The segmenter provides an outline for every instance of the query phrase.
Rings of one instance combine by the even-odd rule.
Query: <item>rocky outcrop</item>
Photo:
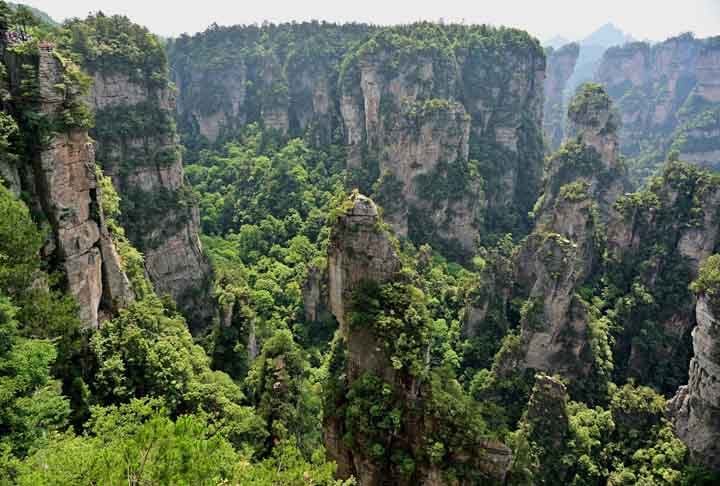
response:
[[[386,231],[381,227],[378,209],[373,201],[361,194],[352,195],[346,212],[339,216],[333,228],[328,253],[328,265],[329,307],[341,326],[341,332],[348,336],[347,322],[345,317],[352,304],[353,293],[361,283],[369,281],[382,285],[392,280],[400,269],[401,263],[396,250]]]
[[[608,96],[599,85],[583,85],[571,103],[568,115],[572,137],[549,161],[547,180],[538,213],[536,227],[521,248],[516,261],[518,272],[516,280],[529,296],[522,310],[521,335],[525,367],[577,378],[588,375],[594,363],[588,356],[593,352],[590,348],[590,319],[588,303],[578,297],[577,292],[589,278],[600,259],[599,234],[611,216],[613,203],[623,192],[623,176],[617,166],[618,154],[616,123]]]
[[[684,379],[689,349],[689,334],[694,325],[694,300],[687,286],[697,274],[699,263],[712,254],[718,243],[719,215],[716,209],[720,190],[715,176],[696,168],[676,162],[669,163],[662,176],[637,193],[627,194],[617,135],[618,121],[607,95],[599,85],[585,85],[571,103],[568,114],[570,139],[549,160],[544,193],[536,207],[536,227],[520,248],[516,261],[516,282],[522,296],[528,298],[521,312],[521,337],[524,366],[573,378],[571,386],[582,385],[582,378],[599,371],[606,376],[611,368],[596,346],[607,339],[598,336],[600,314],[592,309],[588,291],[602,278],[608,288],[615,288],[618,296],[629,295],[635,304],[625,308],[623,302],[613,302],[610,306],[622,311],[605,318],[617,320],[612,371],[618,379],[634,378],[654,385],[665,392],[673,392]],[[645,336],[650,332],[663,337],[650,343]]]
[[[182,37],[172,42],[168,47],[173,79],[178,89],[178,123],[190,146],[194,145],[198,138],[211,142],[236,132],[246,124],[257,122],[267,129],[294,136],[306,135],[307,139],[321,145],[328,144],[337,138],[335,132],[340,128],[337,77],[341,60],[353,43],[370,35],[375,28],[360,24],[333,25],[313,22],[288,24],[260,29],[253,27],[235,27],[225,30],[209,30],[192,38]],[[208,45],[210,50],[223,53],[214,60],[197,48]]]
[[[694,356],[690,362],[689,383],[679,389],[677,395],[668,403],[677,436],[688,446],[693,460],[715,470],[720,470],[720,322],[716,319],[717,311],[711,307],[708,297],[701,297],[698,301],[696,309],[697,325],[692,333]]]
[[[415,241],[431,238],[443,241],[455,241],[463,251],[470,252],[475,248],[478,235],[477,227],[486,205],[480,179],[469,180],[464,191],[451,198],[435,196],[433,186],[438,183],[442,184],[442,178],[450,176],[447,172],[448,163],[467,164],[469,147],[470,119],[461,104],[443,104],[439,107],[413,106],[409,102],[404,110],[420,110],[423,114],[413,115],[403,111],[393,126],[387,129],[387,140],[383,141],[383,150],[379,165],[382,183],[378,192],[378,199],[385,210],[386,220],[400,237],[410,237]]]
[[[253,122],[291,136],[301,136],[320,145],[335,143],[346,145],[352,183],[382,206],[385,219],[399,235],[420,243],[428,243],[455,259],[467,259],[475,251],[478,238],[485,232],[526,232],[530,228],[527,215],[539,191],[543,159],[541,128],[545,60],[538,42],[522,32],[503,28],[447,26],[424,24],[381,29],[360,25],[337,25],[308,23],[255,28],[212,29],[195,37],[179,39],[169,46],[173,77],[179,89],[178,119],[188,147],[197,149]],[[232,52],[218,59],[207,59],[208,45],[227,52],[227,42],[233,46]],[[276,36],[284,40],[280,48]]]
[[[605,85],[620,111],[622,122],[620,141],[624,155],[650,160],[650,169],[664,161],[669,151],[677,149],[682,160],[700,165],[715,167],[720,166],[720,146],[716,135],[720,126],[718,118],[720,107],[720,45],[716,38],[696,39],[690,34],[685,34],[651,46],[646,43],[635,43],[608,49],[596,73],[596,80]],[[646,171],[640,171],[639,175],[645,175]]]
[[[518,44],[498,52],[488,52],[479,38],[470,39],[460,48],[429,43],[425,48],[423,34],[417,35],[399,28],[378,33],[345,62],[341,86],[341,111],[350,166],[368,173],[378,172],[381,180],[375,196],[385,211],[385,216],[396,232],[419,243],[427,242],[453,256],[472,254],[482,229],[495,229],[514,218],[520,226],[536,195],[540,177],[541,144],[539,140],[544,72],[544,54],[531,39],[520,39]],[[489,160],[498,165],[482,172],[471,160]],[[502,38],[506,33],[487,30],[484,36]],[[521,191],[519,177],[525,178]],[[409,54],[407,46],[418,51]]]
[[[190,190],[185,183],[178,139],[174,126],[175,97],[166,77],[164,59],[158,59],[155,66],[144,65],[135,73],[131,67],[120,67],[115,63],[94,59],[85,67],[93,77],[93,85],[87,99],[96,116],[96,128],[90,133],[97,142],[97,157],[106,175],[110,176],[121,198],[122,217],[121,221],[132,244],[144,254],[146,272],[158,295],[171,295],[195,330],[208,324],[214,312],[209,295],[211,275],[210,265],[203,253],[199,235],[199,214]]]
[[[13,54],[5,53],[5,61],[12,71],[10,89],[20,102],[22,85],[35,85],[37,89],[32,108],[47,120],[60,128],[53,131],[39,132],[27,138],[37,140],[37,145],[25,148],[32,164],[23,165],[15,183],[29,194],[37,211],[41,211],[52,227],[52,235],[45,248],[45,256],[65,275],[68,291],[77,300],[81,320],[86,327],[98,327],[103,319],[107,319],[134,300],[134,295],[127,277],[122,270],[121,262],[105,224],[102,209],[102,196],[96,177],[95,154],[93,143],[84,129],[65,125],[59,120],[66,120],[71,106],[78,101],[79,93],[76,86],[70,83],[66,77],[66,67],[51,49],[41,49],[37,55],[23,60],[23,68],[18,70],[19,60]],[[35,128],[22,126],[21,130],[31,130]]]
[[[326,269],[322,269],[315,266],[310,266],[302,288],[302,295],[305,318],[306,322],[315,322],[321,320],[328,310],[329,300],[327,285],[327,273]]]
[[[609,169],[616,168],[618,164],[619,150],[618,130],[619,122],[615,113],[610,99],[598,85],[586,84],[581,88],[569,107],[568,116],[570,122],[569,131],[569,139],[573,138],[594,149],[600,156],[604,168]]]
[[[404,281],[401,270],[402,264],[396,245],[381,219],[373,200],[355,193],[343,207],[333,226],[328,251],[328,280],[330,307],[341,326],[333,348],[331,362],[333,373],[327,386],[328,393],[324,417],[324,438],[329,457],[338,464],[338,477],[346,478],[352,475],[364,486],[399,485],[447,485],[443,467],[461,465],[474,472],[473,479],[483,475],[488,484],[500,484],[507,473],[512,454],[504,444],[477,436],[467,437],[463,435],[462,417],[449,416],[432,407],[436,387],[421,370],[410,371],[405,365],[398,366],[398,356],[389,351],[395,343],[389,343],[392,337],[379,334],[370,317],[363,314],[372,310],[356,304],[369,289],[393,286],[391,292],[402,292]],[[365,419],[341,410],[347,407],[361,407],[364,400],[382,407],[391,406],[399,419],[394,433],[381,429],[357,428],[356,421]],[[427,461],[428,442],[442,427],[460,428],[457,436],[473,444],[455,444],[445,452],[447,460],[440,463]],[[403,339],[418,346],[417,352],[425,355],[430,345],[421,329],[426,323],[420,319]],[[404,469],[394,456],[400,452],[414,461],[412,470]],[[465,485],[476,484],[461,475],[458,484]],[[378,442],[383,444],[382,458],[376,453]],[[408,319],[400,312],[398,319]]]
[[[690,333],[696,324],[694,297],[687,287],[698,274],[700,263],[712,254],[720,241],[720,215],[716,209],[720,199],[720,187],[717,176],[695,167],[672,161],[665,168],[662,175],[642,191],[625,196],[619,200],[617,213],[608,223],[606,236],[608,262],[610,272],[630,272],[633,278],[627,278],[624,287],[629,294],[641,289],[654,297],[623,318],[622,331],[616,339],[615,367],[617,373],[651,382],[666,393],[672,393],[681,384],[686,382],[687,364],[691,356]],[[648,347],[642,335],[649,332],[642,328],[649,311],[653,318],[652,332],[663,337]]]
[[[401,263],[387,233],[381,226],[377,207],[371,199],[355,193],[333,227],[328,254],[328,271],[329,305],[331,311],[339,322],[341,339],[347,352],[346,365],[348,387],[364,372],[374,372],[384,377],[385,381],[393,382],[395,373],[376,338],[368,328],[350,329],[346,317],[352,308],[353,295],[362,283],[371,282],[381,284],[391,281],[400,269]],[[344,427],[341,417],[328,416],[325,421],[325,442],[329,455],[338,465],[337,474],[341,477],[349,477],[354,474],[360,475],[361,484],[379,484],[381,471],[373,465],[372,461],[361,453],[352,451],[343,443]]]
[[[545,102],[543,110],[543,129],[548,148],[552,151],[556,150],[564,139],[565,115],[566,111],[564,105],[564,94],[567,82],[573,74],[580,51],[580,46],[576,43],[570,43],[558,49],[550,49],[546,52],[547,64],[544,90],[545,96]]]

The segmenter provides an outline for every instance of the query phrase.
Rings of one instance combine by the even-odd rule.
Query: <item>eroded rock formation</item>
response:
[[[550,160],[545,188],[538,210],[536,227],[521,248],[517,260],[517,281],[528,292],[528,299],[523,307],[521,338],[524,351],[524,365],[530,368],[572,377],[586,376],[593,366],[589,335],[590,316],[587,302],[578,297],[577,292],[591,275],[601,256],[599,242],[604,226],[611,214],[613,203],[623,192],[623,173],[618,168],[618,150],[616,124],[608,95],[597,85],[584,85],[571,103],[568,115],[570,138]]]
[[[135,299],[127,277],[123,272],[120,260],[104,221],[101,203],[102,196],[96,177],[95,154],[93,144],[84,128],[63,127],[45,133],[39,131],[33,134],[36,144],[21,156],[33,159],[31,164],[22,164],[14,183],[20,185],[31,197],[31,204],[47,218],[52,228],[52,235],[45,248],[46,256],[65,274],[68,291],[77,299],[81,321],[88,327],[98,327],[101,322]],[[37,55],[22,60],[5,51],[5,62],[10,68],[10,91],[21,100],[21,85],[37,85],[37,98],[33,100],[33,109],[55,126],[62,126],[59,121],[79,95],[67,81],[64,65],[51,49],[41,49]],[[26,63],[20,68],[20,62]]]
[[[668,403],[678,437],[688,446],[693,460],[713,469],[720,470],[720,323],[717,318],[717,309],[713,308],[708,297],[701,297],[697,303],[696,309],[697,325],[692,332],[694,356],[690,362],[689,383],[679,389],[677,395]]]
[[[381,184],[375,197],[385,210],[385,216],[396,232],[417,242],[428,242],[452,255],[473,253],[481,228],[497,228],[513,220],[520,226],[537,193],[541,168],[540,126],[544,75],[544,55],[531,40],[498,52],[489,52],[477,37],[454,51],[450,46],[436,45],[423,38],[408,37],[407,42],[419,51],[410,57],[399,40],[404,33],[400,29],[378,34],[345,62],[341,88],[341,111],[350,166],[359,168],[365,173],[379,172]],[[481,167],[473,160],[492,161],[493,167]],[[502,34],[487,32],[488,37]]]
[[[690,333],[696,323],[694,297],[688,289],[690,282],[697,277],[700,264],[715,251],[720,240],[720,215],[716,209],[720,201],[720,187],[717,176],[692,166],[672,162],[664,168],[662,176],[650,183],[645,190],[620,198],[617,214],[607,224],[607,247],[608,265],[615,275],[632,275],[621,288],[636,295],[647,291],[654,297],[623,316],[622,331],[616,340],[616,356],[625,358],[615,362],[616,373],[654,383],[666,393],[671,393],[681,384],[687,381],[687,364],[691,356]],[[649,332],[663,337],[652,346],[647,346],[641,336]],[[646,329],[648,316],[652,316],[652,327]]]
[[[199,214],[190,190],[185,182],[178,138],[173,121],[175,110],[175,94],[167,81],[165,59],[158,59],[155,66],[144,65],[136,72],[109,61],[94,59],[85,66],[94,79],[88,102],[95,113],[97,127],[90,132],[97,142],[97,158],[106,175],[110,176],[121,198],[122,223],[130,240],[144,255],[146,272],[159,295],[170,295],[187,318],[191,326],[197,328],[207,324],[214,312],[209,295],[211,275],[210,265],[203,253],[199,235]]]
[[[720,167],[720,117],[720,48],[716,38],[696,39],[690,34],[685,34],[655,45],[639,42],[608,49],[596,73],[596,80],[606,86],[609,93],[618,106],[622,121],[620,140],[625,155],[633,157],[642,156],[655,165],[664,160],[669,151],[678,150],[681,160],[711,167]]]
[[[552,151],[557,149],[564,139],[565,117],[564,94],[567,83],[574,71],[580,51],[580,46],[576,43],[570,43],[558,49],[548,49],[547,56],[547,64],[545,84],[545,102],[543,112],[543,129],[548,148]]]
[[[433,406],[434,395],[443,385],[436,383],[418,369],[413,372],[398,364],[398,356],[390,356],[392,336],[379,334],[370,318],[358,320],[357,314],[369,310],[357,307],[356,301],[369,288],[403,283],[401,260],[393,239],[379,217],[377,208],[371,199],[354,193],[334,223],[328,255],[328,273],[330,308],[340,323],[339,335],[334,346],[331,366],[333,370],[324,420],[325,443],[329,457],[338,464],[338,476],[344,478],[352,475],[364,486],[379,486],[387,484],[408,485],[414,484],[439,486],[447,483],[444,467],[463,467],[457,484],[470,485],[481,476],[487,484],[500,484],[507,473],[511,459],[510,450],[500,442],[487,440],[480,436],[466,437],[463,433],[463,417],[448,415]],[[397,416],[396,430],[392,435],[385,429],[373,430],[372,418],[368,429],[358,429],[356,422],[366,420],[353,415],[352,407],[363,406],[355,401],[371,401],[379,407],[392,407]],[[428,461],[427,448],[438,430],[457,430],[458,441],[442,453],[449,456],[443,463]],[[421,329],[416,329],[405,338],[418,344],[423,355],[430,345]],[[401,454],[413,462],[413,469],[406,469],[396,454]],[[384,444],[378,457],[377,443]],[[422,327],[425,323],[419,322],[413,325]],[[380,439],[377,434],[386,434]]]
[[[329,307],[341,326],[341,333],[348,334],[346,315],[352,304],[353,293],[362,282],[368,281],[381,284],[391,281],[400,269],[401,263],[396,250],[386,230],[382,228],[378,209],[372,200],[357,193],[350,198],[350,206],[344,214],[340,215],[333,228],[328,256]]]
[[[520,31],[479,26],[470,27],[427,25],[417,29],[394,28],[382,29],[360,25],[335,26],[310,23],[266,30],[237,28],[231,31],[209,31],[192,38],[181,38],[169,48],[174,78],[179,88],[179,121],[188,147],[201,147],[254,122],[292,136],[302,136],[319,144],[338,143],[346,146],[354,184],[362,191],[370,194],[384,210],[384,217],[399,235],[410,237],[415,243],[430,243],[454,259],[465,259],[473,253],[483,231],[511,232],[528,231],[527,215],[539,191],[543,156],[541,128],[545,56],[537,41]],[[202,52],[222,39],[235,47],[229,57],[210,62]],[[292,49],[279,48],[274,36],[295,39]],[[308,50],[319,51],[308,63]]]

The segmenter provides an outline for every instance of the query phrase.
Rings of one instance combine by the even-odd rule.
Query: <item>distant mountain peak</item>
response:
[[[612,23],[608,22],[580,41],[581,45],[594,45],[608,47],[616,45],[621,45],[634,40],[632,36],[624,32]]]

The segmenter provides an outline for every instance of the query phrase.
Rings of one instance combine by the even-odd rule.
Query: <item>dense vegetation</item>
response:
[[[449,484],[483,484],[492,481],[479,463],[478,444],[504,442],[514,451],[508,484],[711,485],[718,477],[690,463],[687,450],[665,416],[665,401],[688,378],[689,330],[677,337],[663,324],[679,312],[692,316],[693,293],[705,295],[719,309],[720,259],[709,257],[696,280],[677,245],[678,230],[704,225],[706,198],[720,183],[715,175],[673,160],[641,191],[623,196],[612,209],[644,238],[633,250],[618,257],[596,227],[599,258],[577,296],[590,314],[596,373],[583,387],[525,370],[503,368],[519,359],[520,326],[539,326],[538,303],[516,288],[516,259],[531,217],[497,210],[487,213],[493,231],[468,259],[461,259],[417,225],[409,238],[392,239],[403,265],[396,280],[382,285],[367,281],[354,292],[347,329],[367,332],[387,367],[384,373],[365,373],[349,382],[346,373],[347,349],[327,304],[327,257],[333,225],[347,207],[347,196],[362,180],[390,208],[394,181],[347,168],[348,152],[335,132],[335,118],[301,129],[299,115],[308,93],[286,82],[309,65],[332,70],[330,91],[337,94],[345,77],[357,76],[357,59],[388,43],[402,46],[384,69],[391,71],[424,55],[453,71],[450,59],[474,54],[500,62],[508,52],[523,57],[540,48],[527,34],[511,29],[420,24],[382,30],[368,25],[305,24],[212,28],[195,38],[181,37],[167,45],[179,81],[201,68],[208,76],[207,91],[191,94],[197,109],[225,108],[227,94],[213,70],[247,59],[246,118],[211,142],[181,113],[179,123],[188,154],[185,172],[190,187],[179,193],[118,196],[111,179],[98,170],[104,218],[135,293],[135,301],[93,329],[83,329],[56,262],[43,258],[49,227],[28,193],[17,196],[0,184],[0,484],[134,484],[351,485],[353,480],[338,480],[324,450],[323,420],[341,422],[342,442],[412,482],[422,468],[435,468]],[[27,28],[34,38],[11,49],[31,58],[41,37],[56,39],[69,76],[67,89],[78,95],[87,87],[87,77],[73,64],[129,77],[156,93],[168,87],[168,67],[160,40],[124,18],[96,15],[55,27],[12,13],[0,0],[0,28]],[[215,271],[208,305],[216,310],[212,324],[194,336],[172,300],[156,295],[143,269],[143,256],[128,238],[157,223],[166,209],[198,205],[203,245]],[[175,139],[175,120],[152,102],[101,110],[91,118],[82,104],[68,104],[64,120],[43,120],[35,110],[32,84],[22,93],[7,92],[5,65],[0,63],[0,164],[28,164],[44,133],[91,126],[101,143],[120,146],[143,136]],[[502,164],[518,162],[517,155],[478,135],[471,135],[469,161],[445,165],[421,182],[426,197],[451,198],[474,182],[497,192]],[[547,163],[559,168],[546,196],[576,203],[588,197],[589,183],[575,179],[599,172],[598,153],[577,141],[568,142]],[[433,97],[406,109],[410,121],[453,107],[445,89],[466,93],[504,82],[471,62],[459,87],[441,84],[430,89]],[[146,143],[140,152],[124,151],[120,173],[146,162],[162,166],[178,161],[179,153],[153,152]],[[270,103],[291,103],[290,128],[286,134],[266,126],[260,114]],[[556,233],[542,236],[559,248],[573,244]],[[521,136],[538,142],[536,127],[527,125]],[[273,73],[269,84],[258,83],[262,69]],[[482,325],[470,330],[479,313]]]
[[[626,123],[623,128],[622,150],[631,162],[631,175],[637,183],[659,172],[666,158],[674,151],[678,151],[690,161],[713,165],[717,159],[718,141],[712,134],[718,125],[718,104],[714,97],[703,92],[704,81],[701,74],[695,70],[693,58],[700,59],[700,64],[716,55],[719,43],[717,36],[700,39],[687,32],[653,45],[646,42],[634,42],[608,49],[603,58],[603,63],[608,64],[609,93],[621,112]],[[625,76],[617,83],[610,73],[614,67],[633,58],[644,59],[645,66],[660,64],[671,58],[674,65],[665,67],[636,82]],[[646,67],[634,66],[626,68],[635,75]]]

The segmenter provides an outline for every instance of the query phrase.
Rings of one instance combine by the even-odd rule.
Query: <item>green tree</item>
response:
[[[7,467],[7,455],[22,457],[32,448],[39,446],[51,431],[65,428],[70,410],[68,400],[62,396],[60,382],[51,377],[50,368],[57,356],[53,343],[43,340],[28,339],[20,336],[15,318],[17,310],[6,296],[0,294],[0,450],[5,457],[0,463],[0,468]],[[12,474],[12,471],[4,471],[0,470],[0,474]]]
[[[35,452],[21,467],[16,484],[25,485],[121,484],[182,484],[215,485],[233,478],[233,471],[240,459],[227,439],[213,431],[213,426],[200,416],[188,415],[171,420],[156,401],[134,401],[120,407],[96,408],[90,421],[90,431],[87,435],[60,434],[52,435],[47,446]]]

